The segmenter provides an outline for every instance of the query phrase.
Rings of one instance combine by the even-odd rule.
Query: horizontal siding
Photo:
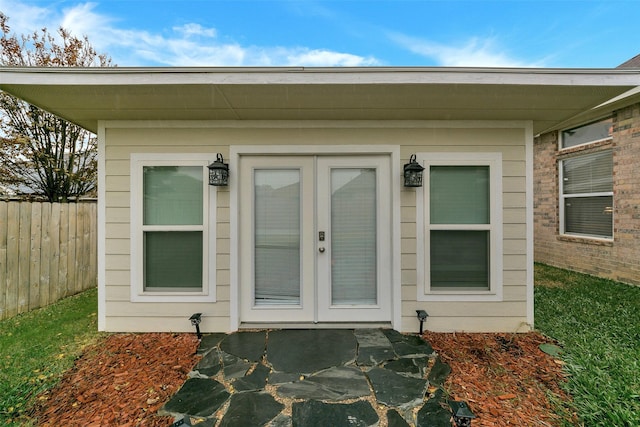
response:
[[[416,256],[417,242],[415,238],[416,199],[415,192],[420,190],[406,189],[402,192],[401,201],[402,270],[401,274],[402,314],[402,326],[410,331],[416,328],[415,309],[425,309],[430,315],[425,327],[437,331],[467,330],[472,331],[514,331],[526,322],[527,296],[526,183],[525,132],[521,129],[499,129],[481,133],[478,139],[463,132],[446,133],[460,137],[455,141],[439,147],[424,143],[401,147],[402,157],[406,159],[415,152],[427,153],[434,152],[500,152],[502,156],[503,252],[503,278],[502,301],[491,302],[475,301],[455,302],[451,301],[442,302],[416,301],[418,290],[416,267],[420,261]]]
[[[416,316],[416,309],[424,309],[429,313],[430,317],[444,317],[455,318],[460,316],[463,312],[465,316],[484,317],[494,317],[498,313],[505,317],[515,317],[522,316],[526,311],[526,303],[522,301],[481,302],[483,303],[471,302],[440,302],[430,303],[411,301],[403,301],[402,306],[402,316]]]
[[[183,315],[175,316],[167,314],[163,314],[155,317],[151,316],[144,317],[138,316],[119,316],[121,317],[110,316],[108,320],[108,327],[110,331],[131,332],[156,332],[160,330],[168,332],[195,332],[195,328],[191,324],[188,318],[192,312],[186,317]],[[204,316],[200,325],[201,331],[229,331],[229,318],[225,316]]]
[[[423,326],[427,330],[442,332],[483,332],[487,333],[496,332],[500,332],[521,333],[531,331],[525,316],[517,317],[509,317],[501,316],[487,317],[461,316],[455,317],[455,321],[448,317],[429,317]],[[418,332],[419,324],[414,312],[414,316],[402,317],[402,328],[408,332]]]
[[[165,303],[143,303],[135,304],[135,310],[132,310],[131,303],[118,301],[107,301],[106,310],[114,317],[124,317],[128,316],[139,317],[157,317],[165,314],[168,316],[184,316],[188,317],[195,312],[201,312],[205,315],[212,316],[229,316],[229,305],[228,301],[212,303],[181,302]]]
[[[267,127],[239,128],[219,128],[202,126],[197,128],[106,128],[105,163],[106,181],[105,192],[106,220],[105,239],[106,329],[112,331],[192,331],[193,327],[186,320],[191,313],[198,311],[206,313],[201,326],[203,331],[227,331],[229,327],[231,262],[230,195],[228,189],[217,189],[217,240],[216,303],[130,303],[130,229],[129,225],[130,209],[130,154],[135,153],[202,153],[213,160],[218,151],[227,159],[230,145],[387,145],[400,142],[401,160],[404,164],[414,152],[501,152],[503,160],[503,219],[504,273],[503,302],[438,302],[426,307],[430,315],[426,327],[435,330],[514,330],[526,317],[526,256],[525,161],[524,128],[462,128],[454,124],[451,128],[418,127],[369,128],[349,127],[341,122],[337,128],[294,126],[289,128]],[[414,331],[415,307],[425,308],[425,302],[416,303],[417,289],[416,267],[419,261],[416,255],[416,190],[401,188],[400,195],[402,330]]]
[[[504,301],[519,302],[525,301],[526,297],[526,287],[519,285],[512,285],[506,284],[503,288],[503,297]],[[403,301],[411,301],[415,299],[417,290],[415,284],[416,280],[415,275],[407,281],[411,284],[403,284],[401,288],[402,297]],[[440,302],[426,302],[422,301],[417,304],[422,307],[426,304],[430,304],[437,305],[442,303]],[[405,271],[409,272],[412,270],[407,270]],[[432,314],[428,309],[427,311]]]

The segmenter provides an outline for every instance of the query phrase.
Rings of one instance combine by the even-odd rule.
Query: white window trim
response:
[[[200,153],[132,153],[130,160],[130,177],[131,181],[130,198],[131,217],[130,221],[131,261],[131,302],[216,302],[216,284],[215,280],[216,264],[216,243],[215,228],[216,220],[217,192],[215,188],[208,185],[208,172],[207,165],[211,162],[207,157],[214,157],[214,155],[207,156]],[[201,292],[167,291],[145,291],[143,286],[143,230],[153,230],[153,226],[143,227],[143,179],[142,174],[144,166],[201,166],[203,170],[203,226],[176,226],[175,229],[203,230],[203,288]]]
[[[503,301],[503,232],[502,153],[416,153],[417,159],[425,168],[423,187],[416,192],[417,280],[418,289],[417,296],[417,301]],[[430,230],[435,229],[457,229],[469,230],[474,229],[490,230],[490,272],[489,289],[476,291],[462,290],[440,290],[436,291],[430,289]],[[453,226],[431,225],[429,215],[429,166],[489,166],[490,180],[490,223],[486,225],[469,225]]]
[[[559,233],[561,236],[572,237],[577,237],[597,241],[610,242],[614,242],[614,229],[613,224],[615,224],[615,209],[612,213],[612,222],[611,237],[600,236],[587,234],[565,232],[565,200],[569,198],[575,198],[609,196],[613,198],[614,196],[614,191],[606,192],[578,193],[564,194],[563,161],[578,158],[583,154],[576,154],[576,155],[559,161],[557,166],[558,170],[559,184],[558,188],[559,194],[558,198],[559,216]],[[610,150],[601,150],[605,152]],[[584,154],[585,155],[591,154],[592,153]]]

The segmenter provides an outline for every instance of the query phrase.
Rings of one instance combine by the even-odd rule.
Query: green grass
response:
[[[564,351],[562,357],[565,362],[566,371],[569,375],[566,388],[573,398],[573,405],[583,426],[634,427],[640,426],[640,288],[586,275],[541,265],[535,265],[535,318],[537,330],[559,341]]]
[[[100,335],[97,331],[97,291],[93,289],[75,296],[64,299],[48,307],[20,315],[0,322],[0,425],[23,425],[31,423],[28,416],[28,410],[35,403],[37,394],[54,386],[65,371],[69,369],[87,344],[94,343]]]

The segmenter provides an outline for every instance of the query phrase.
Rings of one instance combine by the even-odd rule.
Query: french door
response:
[[[240,161],[240,273],[240,313],[242,322],[391,322],[391,201],[389,156],[241,156]]]

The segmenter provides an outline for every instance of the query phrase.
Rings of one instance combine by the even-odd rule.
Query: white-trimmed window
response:
[[[211,190],[208,184],[208,160],[200,154],[131,154],[131,295],[132,301],[146,301],[167,302],[215,301],[215,249],[213,245],[215,241],[215,190]]]
[[[560,234],[574,235],[583,237],[613,239],[613,157],[612,150],[604,150],[598,152],[578,155],[559,161],[560,191]]]
[[[560,141],[560,149],[564,149],[608,140],[612,138],[613,128],[613,117],[608,117],[603,119],[583,125],[562,131]]]
[[[418,241],[424,241],[423,253],[419,255],[418,269],[419,281],[424,284],[418,298],[424,300],[501,300],[502,293],[502,153],[423,153],[418,155],[425,169],[423,192],[418,191]]]

